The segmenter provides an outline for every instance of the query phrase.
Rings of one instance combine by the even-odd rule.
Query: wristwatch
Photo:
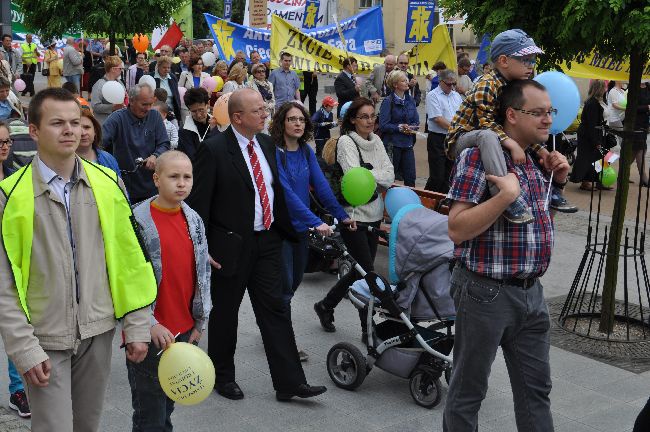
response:
[[[555,180],[552,181],[552,185],[557,188],[560,189],[564,189],[565,186],[568,182],[568,176],[563,183],[556,182]]]

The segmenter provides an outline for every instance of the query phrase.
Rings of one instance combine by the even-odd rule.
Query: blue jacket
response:
[[[415,135],[408,135],[399,131],[399,124],[419,125],[420,121],[414,99],[409,95],[405,93],[405,100],[401,100],[393,94],[383,100],[380,110],[379,121],[379,127],[382,133],[382,142],[391,144],[395,147],[407,148],[413,146],[415,142]]]
[[[310,209],[310,200],[309,196],[310,186],[313,187],[316,196],[321,203],[330,213],[340,221],[346,220],[349,216],[338,202],[322,172],[312,149],[307,145],[303,145],[298,151],[286,151],[276,147],[276,157],[280,182],[284,190],[285,198],[292,224],[296,232],[302,233],[323,223]]]
[[[97,162],[98,164],[111,169],[115,171],[120,178],[121,176],[121,172],[117,161],[114,156],[107,152],[102,150],[96,150],[97,156]]]
[[[327,113],[322,107],[310,118],[314,126],[314,140],[327,140],[331,137],[330,132],[331,128],[335,127],[335,124],[325,126],[320,124],[325,123],[330,123],[334,121],[334,112]]]

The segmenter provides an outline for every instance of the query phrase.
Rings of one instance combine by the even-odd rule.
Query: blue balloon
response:
[[[394,218],[398,211],[403,207],[409,204],[421,204],[421,201],[418,195],[411,189],[407,187],[395,187],[388,190],[385,197],[385,206],[387,211],[391,218]]]
[[[338,118],[343,119],[349,107],[351,106],[352,102],[353,101],[349,101],[342,105]]]
[[[557,114],[553,117],[553,121],[550,130],[550,134],[557,134],[562,132],[568,128],[575,120],[580,106],[580,94],[578,88],[573,80],[563,73],[556,71],[548,71],[537,76],[533,79],[545,86],[550,98],[553,108],[557,109]]]

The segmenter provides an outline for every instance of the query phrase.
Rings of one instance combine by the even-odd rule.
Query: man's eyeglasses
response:
[[[508,56],[520,62],[526,66],[531,66],[531,67],[536,65],[536,58],[528,58],[513,56]]]
[[[356,119],[361,120],[366,120],[364,121],[371,120],[375,120],[377,117],[376,113],[371,115],[364,115],[355,117]]]
[[[13,141],[12,139],[9,139],[5,140],[0,140],[0,148],[4,147],[6,145],[7,147],[11,147],[13,145]]]
[[[234,113],[247,113],[258,116],[261,116],[267,113],[265,108],[260,108],[260,109],[252,111],[237,111]]]
[[[198,109],[191,110],[189,111],[193,114],[203,114],[207,112],[206,108],[196,108]]]
[[[306,120],[304,117],[300,117],[290,116],[292,117],[287,117],[286,120],[290,123],[296,123],[303,124],[307,121]]]
[[[445,84],[450,87],[455,87],[457,84],[457,82],[454,82],[450,83],[445,81],[441,81]]]
[[[513,108],[513,109],[522,113],[537,117],[547,116],[554,117],[558,114],[558,110],[554,108],[552,108],[548,110],[539,110],[531,111],[523,109],[517,108]]]

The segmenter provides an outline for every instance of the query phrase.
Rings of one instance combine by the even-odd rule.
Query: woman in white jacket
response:
[[[191,56],[189,63],[189,70],[182,72],[179,78],[178,86],[188,89],[196,88],[200,88],[204,80],[210,76],[207,72],[203,72],[204,64],[201,57],[197,56]],[[189,111],[186,105],[182,103],[181,110],[181,118],[184,119],[189,115]]]
[[[366,98],[357,98],[352,103],[345,114],[341,127],[341,135],[337,144],[337,159],[344,173],[355,167],[364,167],[370,170],[377,182],[377,192],[367,204],[356,207],[344,206],[345,211],[356,221],[378,228],[383,217],[384,204],[380,194],[394,183],[393,166],[385,150],[382,140],[373,132],[376,116],[373,102]],[[343,229],[341,235],[350,254],[366,271],[372,271],[378,244],[378,236],[366,230],[351,231]],[[325,331],[335,332],[333,310],[346,294],[349,286],[362,277],[353,269],[340,279],[323,300],[315,304],[314,308]],[[365,310],[360,312],[363,342],[367,342]]]

